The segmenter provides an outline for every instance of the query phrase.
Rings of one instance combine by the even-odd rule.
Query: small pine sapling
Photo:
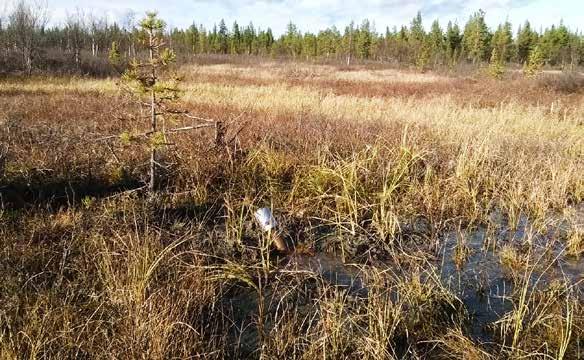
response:
[[[135,58],[130,61],[127,69],[122,76],[122,83],[124,87],[137,101],[142,107],[147,109],[149,121],[149,131],[139,134],[132,134],[124,132],[118,136],[107,136],[100,140],[117,139],[127,144],[141,137],[147,137],[150,151],[148,190],[153,191],[157,188],[158,170],[162,166],[159,162],[159,151],[168,144],[167,134],[210,127],[224,131],[222,122],[193,116],[186,111],[173,109],[171,105],[179,98],[180,93],[178,86],[180,79],[176,76],[165,76],[167,68],[175,61],[176,57],[173,51],[165,47],[163,33],[165,26],[164,21],[158,18],[156,12],[148,12],[145,17],[140,23],[140,37],[148,53],[148,57],[144,61]],[[179,115],[203,122],[189,126],[171,129],[166,129],[164,120],[166,116],[177,116]],[[113,42],[110,51],[110,60],[114,66],[122,61],[117,43]]]
[[[132,60],[129,65],[129,69],[123,74],[123,79],[130,87],[134,93],[140,97],[147,96],[146,106],[150,108],[150,130],[148,134],[150,141],[150,168],[149,172],[150,178],[148,186],[151,191],[155,189],[156,185],[158,162],[158,150],[166,143],[165,134],[159,132],[158,116],[163,114],[160,110],[162,102],[176,100],[178,96],[178,90],[175,82],[165,82],[159,77],[162,69],[166,67],[175,60],[175,53],[164,46],[163,31],[166,24],[153,12],[149,12],[146,17],[140,23],[140,28],[146,36],[144,40],[149,55],[147,61]]]

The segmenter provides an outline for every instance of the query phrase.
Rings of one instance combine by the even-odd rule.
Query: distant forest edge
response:
[[[493,30],[486,25],[484,11],[480,10],[470,16],[464,25],[449,21],[444,29],[436,19],[428,30],[424,28],[420,12],[406,26],[387,28],[380,33],[367,18],[357,25],[353,22],[341,30],[333,26],[315,33],[304,32],[293,23],[289,23],[285,33],[276,38],[270,28],[258,29],[253,23],[243,26],[236,22],[228,26],[223,19],[210,29],[194,23],[186,29],[174,28],[165,30],[166,43],[182,59],[204,54],[217,54],[266,57],[345,64],[360,62],[381,62],[417,67],[424,70],[439,67],[454,67],[460,64],[480,65],[487,63],[503,66],[509,63],[539,67],[544,66],[563,69],[573,69],[584,64],[584,36],[578,30],[570,29],[561,22],[557,25],[538,31],[527,21],[514,34],[512,24],[506,21]],[[142,53],[141,36],[135,16],[129,16],[119,23],[111,22],[105,17],[86,16],[79,10],[67,16],[62,25],[49,27],[47,8],[21,0],[0,19],[0,73],[22,72],[30,73],[43,71],[111,76],[115,71],[108,62],[108,55],[114,48],[126,61]]]

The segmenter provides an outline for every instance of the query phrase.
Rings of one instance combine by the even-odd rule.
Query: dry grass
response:
[[[583,96],[577,84],[582,74],[549,74],[536,81],[515,76],[503,81],[499,81],[475,75],[474,77],[449,77],[437,74],[412,72],[388,69],[377,70],[357,67],[341,70],[331,66],[285,65],[274,63],[268,63],[258,67],[239,67],[226,64],[201,67],[186,66],[181,69],[189,83],[206,84],[223,84],[231,86],[257,86],[284,85],[291,87],[312,88],[328,94],[364,97],[389,98],[403,97],[425,99],[440,97],[447,95],[459,105],[471,105],[475,107],[499,107],[501,103],[518,102],[527,105],[549,107],[561,115],[580,106]]]
[[[583,253],[580,211],[584,195],[584,137],[582,96],[540,87],[536,81],[513,79],[503,82],[360,68],[340,70],[332,67],[262,64],[253,67],[226,64],[185,69],[183,105],[200,116],[223,119],[230,125],[226,139],[235,138],[226,149],[208,149],[214,134],[205,132],[173,136],[162,160],[167,167],[162,194],[148,197],[138,191],[121,193],[141,185],[147,173],[145,144],[95,142],[104,135],[143,131],[146,125],[138,108],[119,95],[114,81],[64,78],[7,79],[0,82],[0,139],[4,161],[0,181],[0,277],[0,358],[85,358],[90,357],[203,358],[455,358],[478,359],[525,356],[579,358],[584,321],[578,283],[548,284],[548,270]],[[445,268],[436,255],[449,230],[457,233],[453,256],[458,272],[475,265],[479,252],[466,233],[495,222],[495,257],[512,275],[512,291],[504,296],[511,307],[489,325],[490,342],[472,335],[474,317],[466,296],[445,284],[439,273]],[[270,250],[269,239],[252,226],[252,213],[259,206],[272,206],[305,257],[325,255],[355,264],[367,295],[356,296],[332,283],[324,271],[286,266],[287,261]],[[533,258],[542,237],[548,253],[563,248],[568,255]],[[166,125],[183,125],[169,116]],[[516,233],[516,244],[504,236]]]

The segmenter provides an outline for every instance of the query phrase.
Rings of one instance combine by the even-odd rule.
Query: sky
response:
[[[235,20],[241,25],[246,25],[252,20],[255,27],[265,29],[269,27],[278,35],[285,31],[286,26],[291,20],[303,31],[315,32],[333,25],[342,30],[352,19],[358,24],[366,18],[373,22],[378,32],[384,32],[386,27],[408,25],[418,11],[422,12],[425,26],[428,30],[433,19],[438,19],[444,28],[450,19],[463,25],[471,14],[479,9],[486,11],[486,22],[493,28],[508,19],[515,27],[529,19],[533,27],[538,30],[559,23],[561,19],[573,30],[580,29],[584,30],[584,0],[407,0],[403,1],[391,0],[213,0],[39,0],[48,3],[51,24],[62,24],[67,15],[74,13],[79,9],[84,13],[99,16],[107,15],[110,20],[120,21],[133,11],[139,18],[146,10],[156,10],[171,27],[186,27],[194,22],[210,28],[223,17],[230,28]]]

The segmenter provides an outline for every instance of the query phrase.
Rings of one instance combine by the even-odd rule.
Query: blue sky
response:
[[[164,19],[172,26],[185,27],[194,22],[210,27],[221,18],[225,19],[230,28],[235,19],[241,24],[248,24],[251,20],[256,27],[270,27],[279,35],[285,28],[288,21],[294,21],[302,31],[316,31],[332,25],[342,28],[352,20],[360,23],[362,19],[367,18],[374,22],[377,31],[382,32],[386,26],[398,26],[408,24],[417,11],[421,11],[427,28],[434,18],[438,18],[444,27],[449,20],[456,20],[463,25],[471,13],[481,8],[486,11],[488,24],[493,27],[509,18],[515,27],[528,18],[536,29],[559,23],[561,19],[572,29],[584,29],[584,0],[409,0],[403,1],[391,0],[266,0],[124,0],[42,0],[48,3],[52,25],[63,21],[68,13],[74,13],[78,8],[85,13],[100,16],[106,14],[112,20],[120,20],[133,10],[139,18],[145,10],[157,10]]]

